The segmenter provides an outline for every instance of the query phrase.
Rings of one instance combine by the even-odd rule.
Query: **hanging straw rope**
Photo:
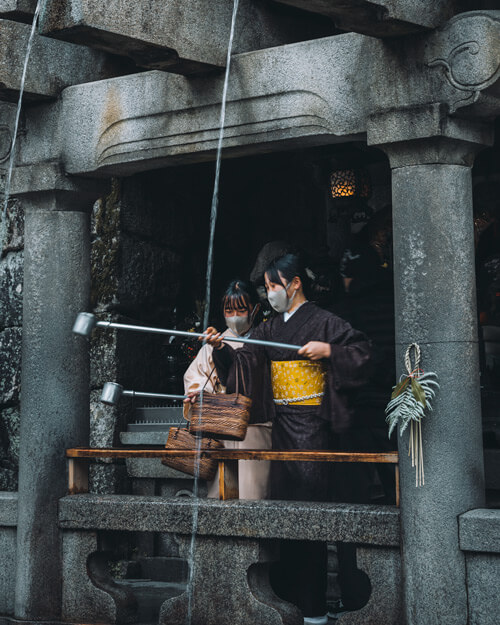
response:
[[[400,436],[410,424],[409,450],[408,454],[411,458],[412,467],[415,467],[417,487],[425,484],[423,453],[422,420],[426,411],[432,411],[431,401],[435,398],[435,389],[439,388],[436,374],[432,372],[425,373],[420,367],[421,355],[421,349],[417,343],[412,343],[407,348],[404,359],[407,372],[407,375],[401,376],[399,383],[393,387],[391,399],[386,408],[386,420],[389,425],[389,437],[399,423]],[[412,350],[414,359],[412,365]]]

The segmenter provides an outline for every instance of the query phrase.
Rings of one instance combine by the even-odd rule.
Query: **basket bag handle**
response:
[[[236,401],[239,394],[239,379],[241,375],[242,386],[243,388],[243,395],[248,397],[247,392],[246,385],[244,376],[242,366],[237,354],[235,355],[236,361],[236,370],[235,374],[236,380]]]

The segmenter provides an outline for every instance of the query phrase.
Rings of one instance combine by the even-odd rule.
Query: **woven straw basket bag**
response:
[[[219,439],[241,441],[245,438],[248,426],[252,401],[246,394],[243,378],[239,364],[236,369],[236,393],[228,394],[203,392],[192,406],[189,415],[189,431],[193,433],[215,436]],[[239,394],[239,381],[240,375],[243,383],[244,394]]]
[[[193,450],[200,449],[201,451],[208,450],[223,449],[223,444],[215,440],[208,438],[201,438],[201,446],[196,437],[191,434],[184,428],[178,427],[174,428],[170,428],[165,448],[178,450],[185,449]],[[173,457],[161,459],[162,464],[194,476],[195,474],[195,458],[191,457]],[[210,481],[214,479],[217,469],[218,464],[217,460],[206,458],[200,458],[198,474],[200,478]]]

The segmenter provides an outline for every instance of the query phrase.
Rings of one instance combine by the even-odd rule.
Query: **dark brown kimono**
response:
[[[303,345],[312,340],[327,342],[331,345],[331,357],[324,362],[327,371],[325,393],[320,407],[313,407],[319,418],[329,423],[333,432],[338,433],[345,432],[351,424],[350,398],[354,390],[365,384],[369,375],[370,365],[370,347],[365,335],[354,329],[346,322],[335,315],[318,307],[314,303],[306,302],[285,322],[282,314],[260,325],[252,332],[251,339],[256,339]],[[240,363],[247,387],[255,405],[261,413],[263,421],[274,420],[277,408],[273,401],[270,370],[270,361],[297,360],[305,360],[295,351],[264,346],[246,345],[237,352],[226,345],[222,350],[214,350],[214,360],[222,383],[228,386],[228,392],[233,392],[236,385],[235,374],[235,358]]]
[[[240,372],[243,376],[257,414],[265,421],[273,420],[272,442],[274,450],[307,449],[335,449],[334,435],[341,435],[349,429],[352,415],[350,401],[353,393],[366,382],[370,372],[370,346],[365,336],[335,315],[308,302],[304,304],[285,322],[282,314],[258,326],[252,334],[252,338],[300,345],[313,341],[328,342],[331,346],[331,357],[323,362],[326,368],[325,392],[320,406],[274,405],[271,385],[270,362],[275,361],[305,359],[295,351],[273,347],[248,345],[236,351],[227,346],[214,351],[213,357],[222,383],[227,385],[228,392],[234,392],[236,385],[236,372]],[[273,585],[278,595],[294,603],[308,616],[318,616],[326,613],[326,545],[319,543],[302,543],[298,541],[284,541],[281,552],[281,567],[275,571]],[[273,462],[271,470],[271,499],[325,501],[331,498],[329,483],[330,470],[328,463],[296,462]]]

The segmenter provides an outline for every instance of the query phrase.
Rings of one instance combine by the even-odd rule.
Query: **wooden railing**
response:
[[[393,464],[395,468],[396,503],[399,507],[399,475],[398,452],[373,453],[363,452],[343,452],[316,450],[293,450],[289,451],[224,449],[220,450],[172,450],[153,448],[73,448],[67,450],[66,455],[68,459],[68,480],[69,494],[74,494],[88,492],[88,464],[91,459],[114,458],[132,458],[136,459],[153,458],[162,459],[176,457],[196,457],[199,453],[202,458],[211,458],[218,461],[219,467],[219,500],[239,499],[238,482],[238,460],[271,461],[292,461]]]

